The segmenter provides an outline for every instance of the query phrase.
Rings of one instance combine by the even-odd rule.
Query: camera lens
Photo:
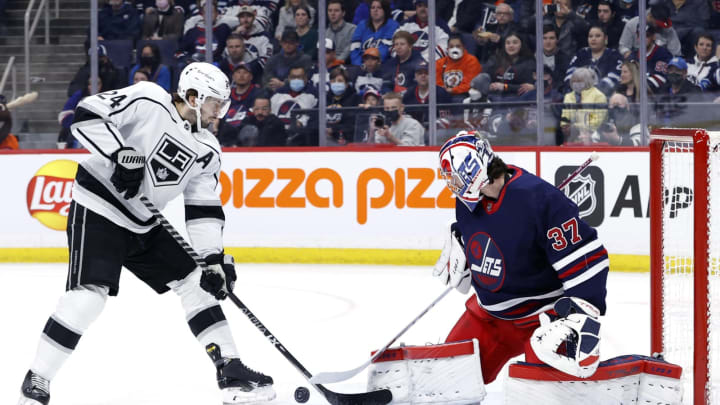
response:
[[[384,125],[384,117],[381,115],[377,115],[375,118],[374,125],[377,127],[383,127]]]

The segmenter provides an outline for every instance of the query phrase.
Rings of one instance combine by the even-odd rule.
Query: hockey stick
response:
[[[35,91],[33,91],[17,98],[11,101],[6,104],[7,109],[11,109],[19,107],[32,102],[36,100],[39,94]]]
[[[233,303],[246,315],[254,326],[259,329],[278,351],[322,394],[331,405],[385,405],[392,401],[392,393],[386,389],[368,392],[352,394],[345,394],[333,392],[322,385],[311,382],[312,374],[298,361],[233,292],[229,291],[228,296]],[[207,269],[207,264],[167,220],[151,201],[141,195],[140,200],[144,205],[160,223],[161,225],[191,257],[201,269]]]
[[[321,372],[312,377],[310,383],[326,384],[340,382],[351,378],[356,375],[368,366],[379,357],[401,336],[442,299],[455,287],[449,287],[437,298],[402,330],[387,344],[383,348],[379,350],[367,361],[354,369],[338,372]],[[596,152],[592,152],[591,156],[566,178],[557,188],[561,189],[566,186],[569,182],[579,174],[593,162],[597,160],[599,156]]]

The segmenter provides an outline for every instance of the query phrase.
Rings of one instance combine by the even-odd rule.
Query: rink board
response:
[[[392,263],[430,264],[442,244],[442,229],[454,216],[454,200],[438,175],[436,148],[384,149],[322,149],[279,149],[229,150],[224,153],[218,192],[223,202],[226,218],[225,243],[242,261]],[[12,174],[4,179],[4,209],[0,211],[0,261],[63,261],[67,254],[64,228],[73,176],[72,166],[88,157],[85,153],[50,151],[44,153],[5,153],[0,160],[0,171]],[[649,223],[647,218],[648,196],[648,151],[642,147],[599,151],[601,158],[563,190],[579,205],[582,217],[597,229],[615,264],[627,269],[647,269]],[[498,148],[497,152],[505,161],[537,174],[557,185],[590,155],[591,149],[535,148]],[[173,224],[183,229],[183,209],[180,197],[163,210]]]

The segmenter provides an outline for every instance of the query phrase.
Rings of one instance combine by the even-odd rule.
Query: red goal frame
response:
[[[663,169],[662,155],[665,142],[671,141],[692,143],[693,163],[693,189],[694,193],[693,220],[693,288],[694,292],[693,329],[693,397],[695,405],[708,404],[710,383],[708,374],[709,352],[708,308],[709,304],[708,293],[708,221],[706,220],[710,201],[708,191],[709,180],[707,163],[709,155],[709,134],[704,129],[653,129],[650,145],[650,230],[651,316],[651,353],[663,353],[663,278],[664,266],[663,243],[663,228],[664,192],[662,183]]]

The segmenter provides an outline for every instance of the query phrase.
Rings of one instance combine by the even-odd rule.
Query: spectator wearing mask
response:
[[[601,25],[607,35],[607,47],[609,48],[618,49],[619,41],[625,25],[623,21],[619,19],[616,13],[616,8],[614,2],[610,0],[602,0],[598,2],[597,9],[597,23]]]
[[[98,12],[98,40],[137,40],[141,32],[141,20],[135,7],[128,3],[121,0],[108,0],[104,7]]]
[[[142,69],[149,73],[149,79],[169,92],[170,91],[171,77],[170,69],[167,66],[160,63],[161,59],[160,51],[156,44],[149,43],[143,46],[139,59],[139,63],[134,66],[130,71],[129,82],[133,82],[134,73],[140,69]]]
[[[374,137],[374,142],[402,146],[422,146],[425,144],[424,140],[425,130],[423,126],[413,118],[404,114],[404,106],[402,102],[402,97],[399,93],[390,92],[383,95],[383,114],[375,118],[373,123],[375,128]]]
[[[647,24],[653,27],[655,35],[655,43],[666,48],[672,55],[676,56],[681,54],[681,43],[675,30],[673,29],[668,6],[663,3],[659,3],[651,6],[647,13]],[[626,23],[621,36],[618,49],[625,59],[629,58],[633,51],[640,49],[638,31],[639,21],[639,17],[634,17]]]
[[[552,70],[548,66],[544,66],[543,75],[543,87],[544,91],[543,96],[544,101],[551,103],[558,103],[562,102],[563,98],[562,94],[555,88],[553,81]],[[532,102],[536,101],[537,89],[533,89],[519,97],[519,100]],[[533,71],[533,79],[536,80],[536,73]]]
[[[314,22],[316,11],[313,7],[309,5],[307,0],[286,0],[284,6],[279,9],[278,22],[275,31],[275,38],[280,40],[283,32],[287,29],[294,30],[296,27],[296,12],[298,8],[305,7],[308,9],[309,25],[312,26]]]
[[[253,105],[256,98],[261,95],[262,91],[260,87],[253,83],[253,73],[250,67],[246,64],[241,63],[234,67],[231,84],[230,103],[224,122],[237,128],[246,117]]]
[[[426,105],[429,103],[430,82],[428,64],[424,61],[416,67],[414,74],[415,84],[407,89],[403,96],[402,101],[405,106]],[[436,98],[437,104],[448,104],[453,102],[451,95],[441,86],[435,84]],[[413,109],[407,113],[418,121],[424,123],[429,120],[427,111],[427,107],[423,109]],[[440,108],[438,111],[438,119],[445,120],[444,122],[449,122],[452,118],[452,110],[448,108]]]
[[[243,62],[250,63],[258,83],[269,59],[273,54],[273,46],[271,42],[271,37],[264,31],[262,27],[255,23],[256,17],[256,10],[249,6],[239,6],[237,17],[239,24],[233,31],[233,33],[241,36],[244,42],[244,51]]]
[[[296,25],[295,30],[298,34],[300,46],[300,49],[314,61],[318,60],[317,59],[318,33],[316,29],[312,29],[310,25],[309,8],[300,6],[295,10],[295,19]]]
[[[390,18],[391,12],[389,0],[372,0],[370,4],[370,18],[359,23],[352,37],[351,52],[351,63],[354,65],[361,65],[363,55],[365,50],[371,48],[378,48],[381,63],[389,56],[389,49],[392,45],[392,41],[393,35],[399,26],[397,22]]]
[[[489,74],[490,82],[489,89],[491,98],[508,99],[515,99],[520,96],[535,88],[531,73],[535,71],[535,61],[532,52],[527,45],[526,40],[519,33],[513,32],[508,35],[503,41],[504,46],[499,48],[495,59],[495,63],[488,63],[482,75]]]
[[[149,7],[145,9],[142,28],[142,38],[148,40],[177,40],[182,36],[185,17],[183,7],[175,7],[174,0],[155,0],[155,7]]]
[[[505,3],[497,4],[494,12],[496,24],[489,24],[485,27],[479,25],[473,32],[473,37],[479,46],[476,55],[479,61],[486,62],[496,54],[498,48],[501,44],[501,40],[511,32],[519,31],[519,27],[513,22],[514,16],[514,11],[511,6]]]
[[[367,88],[373,88],[378,91],[388,86],[385,85],[381,69],[381,59],[379,50],[376,48],[369,48],[364,51],[362,58],[363,62],[361,66],[351,66],[348,68],[353,82],[354,82],[356,91],[360,94],[364,93]]]
[[[573,73],[570,80],[570,87],[572,91],[564,95],[563,104],[607,104],[607,97],[593,85],[597,81],[595,74],[591,69],[585,68],[578,68]],[[607,107],[600,108],[595,106],[586,108],[580,107],[564,108],[561,117],[567,119],[572,129],[571,133],[576,134],[580,137],[590,136],[606,120],[607,114]]]
[[[299,37],[296,31],[288,30],[283,33],[281,41],[281,52],[272,56],[268,61],[264,69],[262,82],[264,87],[269,89],[275,91],[284,85],[284,81],[288,76],[291,66],[302,66],[303,70],[303,74],[309,70],[312,63],[311,59],[307,54],[303,53],[299,50]],[[272,104],[277,105],[274,101]],[[284,117],[280,116],[281,120]]]
[[[330,76],[330,72],[334,69],[341,66],[343,70],[345,70],[344,63],[342,60],[337,59],[336,54],[335,46],[333,42],[330,38],[325,38],[326,52],[325,51],[326,59],[326,82],[329,82]],[[316,63],[310,71],[309,75],[313,84],[317,88],[319,88],[320,81],[319,74],[319,67]],[[329,88],[326,84],[326,90],[330,91]]]
[[[241,127],[237,128],[232,127],[225,129],[225,127],[219,131],[218,139],[221,145],[226,147],[239,146],[247,147],[260,146],[270,147],[271,146],[285,146],[287,143],[287,134],[283,122],[271,112],[271,102],[266,96],[258,96],[253,103],[251,112],[245,119]]]
[[[228,79],[232,79],[233,73],[238,65],[243,65],[250,70],[254,78],[260,78],[262,71],[257,55],[248,51],[245,46],[245,39],[239,34],[233,33],[228,36],[224,55],[222,59],[219,63],[219,67],[228,77]]]
[[[656,35],[657,37],[657,28],[653,25],[646,26],[646,53],[647,75],[648,86],[653,92],[663,86],[666,82],[667,65],[673,57],[671,53],[664,47],[657,44]]]
[[[620,79],[620,66],[623,59],[620,53],[615,49],[609,48],[606,46],[608,39],[603,27],[599,24],[593,24],[588,32],[588,47],[580,49],[571,62],[566,74],[565,81],[569,83],[570,78],[576,69],[582,67],[586,67],[594,70],[599,80],[597,88],[605,94],[611,95]]]
[[[448,42],[448,55],[436,61],[436,84],[442,87],[451,94],[457,96],[461,96],[465,94],[470,90],[470,81],[483,71],[483,69],[476,57],[466,52],[461,36],[458,34],[452,34]]]
[[[623,146],[646,146],[649,138],[646,131],[641,131],[638,115],[631,111],[630,104],[627,97],[619,93],[614,93],[610,98],[608,102],[608,120],[599,127],[596,135],[592,136],[595,143],[605,143],[610,145]]]
[[[425,61],[430,61],[428,50],[429,43],[428,22],[428,7],[427,0],[414,0],[415,8],[415,15],[409,18],[402,23],[397,31],[404,31],[410,33],[414,39],[413,49],[421,54]],[[450,29],[445,21],[439,18],[436,22],[435,35],[436,47],[434,60],[445,56],[446,52]]]
[[[413,85],[414,75],[416,67],[424,61],[419,52],[413,50],[414,39],[411,34],[405,31],[397,31],[393,37],[393,53],[396,55],[388,58],[382,65],[382,74],[386,85],[385,92],[392,91],[399,93],[403,93],[407,88]]]
[[[708,0],[673,0],[667,2],[670,13],[669,17],[672,22],[672,26],[676,33],[680,41],[682,49],[685,50],[683,57],[692,57],[692,48],[697,37],[707,29],[710,16],[710,9]]]
[[[352,37],[357,27],[353,24],[345,21],[345,6],[343,0],[329,0],[327,4],[328,22],[328,26],[326,30],[326,38],[331,39],[335,45],[336,57],[344,62],[349,60]]]
[[[206,39],[205,32],[208,26],[212,27],[212,42],[213,61],[220,61],[226,45],[226,41],[231,32],[230,26],[218,18],[217,1],[213,0],[212,13],[212,21],[208,24],[205,20],[205,14],[201,13],[196,21],[194,26],[189,25],[186,21],[185,32],[180,42],[179,49],[181,57],[187,57],[191,60],[198,61],[205,61],[206,43]],[[203,9],[206,0],[200,0],[199,5],[200,9]]]
[[[98,45],[97,49],[98,61],[98,78],[103,81],[104,91],[112,90],[121,88],[127,86],[127,75],[123,69],[117,68],[113,65],[107,54],[106,49],[104,45]],[[86,62],[76,73],[68,88],[67,95],[69,97],[86,87],[90,76],[90,57],[88,52],[88,56]]]
[[[316,90],[307,77],[307,71],[303,65],[295,65],[290,68],[288,75],[288,84],[279,88],[271,98],[272,111],[275,116],[282,120],[288,133],[290,144],[297,145],[314,146],[318,145],[318,135],[317,127],[318,113],[297,115],[292,112],[297,109],[310,109],[317,108],[318,100]]]
[[[575,55],[578,50],[586,45],[588,25],[584,20],[575,13],[570,0],[553,0],[552,7],[547,8],[543,23],[551,25],[559,35],[558,38],[558,44],[559,48],[568,54]]]
[[[331,71],[330,76],[330,92],[327,93],[327,133],[328,143],[342,145],[353,141],[353,137],[355,126],[355,116],[353,112],[340,110],[339,108],[346,107],[354,107],[359,104],[360,99],[350,82],[346,71],[342,68],[336,68]]]
[[[553,79],[553,86],[557,89],[563,87],[565,75],[572,59],[574,56],[566,53],[558,47],[558,34],[553,26],[547,24],[543,26],[543,60],[544,66],[548,67],[552,73]]]
[[[697,95],[702,91],[699,87],[687,80],[688,66],[685,60],[681,57],[676,56],[669,61],[667,69],[667,82],[659,88],[656,94],[660,99],[674,99],[674,96],[683,95],[689,95],[688,99],[696,98],[691,95]]]
[[[703,33],[698,35],[694,46],[695,54],[691,63],[688,64],[688,71],[687,80],[696,85],[704,89],[714,89],[713,82],[711,78],[711,72],[716,71],[719,63],[718,57],[714,55],[715,43],[714,37],[709,33]]]

